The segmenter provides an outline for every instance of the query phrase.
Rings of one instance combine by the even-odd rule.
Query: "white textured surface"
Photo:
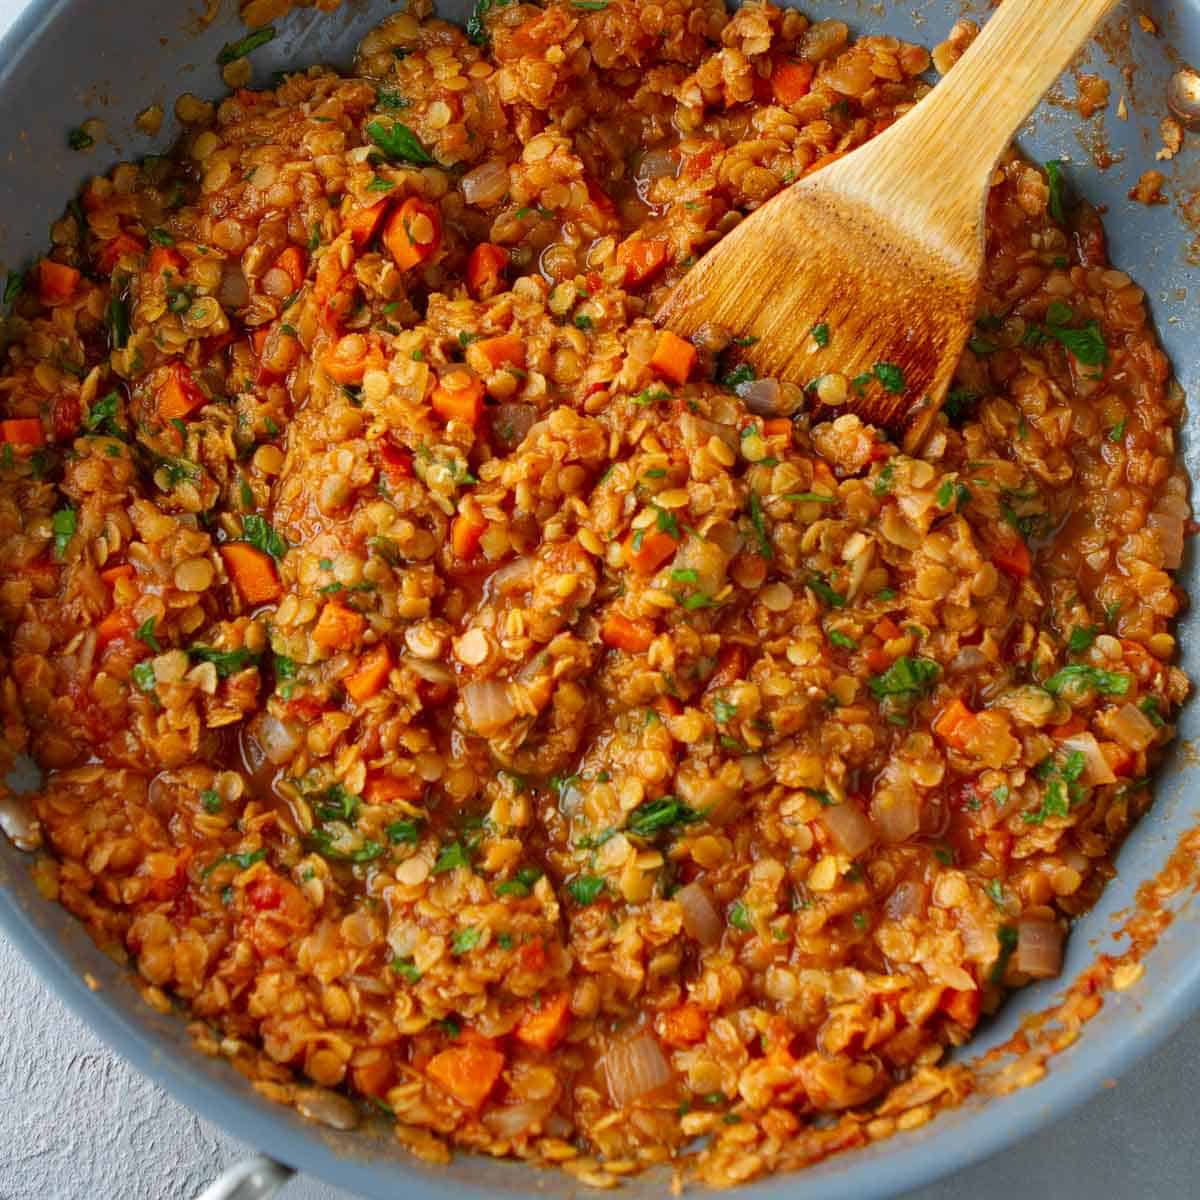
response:
[[[0,1200],[191,1200],[224,1167],[249,1153],[249,1149],[192,1114],[113,1055],[47,992],[9,945],[0,937]],[[1193,1200],[1200,1195],[1200,1149],[1195,1137],[1195,1081],[1200,1078],[1200,1021],[1196,1021],[1112,1090],[1011,1151],[909,1198],[918,1200],[1083,1200]],[[355,1200],[348,1193],[300,1178],[284,1189],[283,1200]],[[22,0],[0,0],[0,36],[23,6]]]

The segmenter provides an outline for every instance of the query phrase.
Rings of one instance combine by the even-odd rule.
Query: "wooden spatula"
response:
[[[656,316],[659,322],[685,338],[710,324],[750,343],[740,355],[759,375],[805,384],[835,372],[852,381],[846,406],[916,448],[940,406],[971,329],[983,263],[985,206],[992,171],[1017,130],[1116,0],[1005,0],[980,35],[940,85],[897,123],[865,146],[782,192],[730,232],[681,279]],[[811,331],[828,325],[828,345],[819,346]]]

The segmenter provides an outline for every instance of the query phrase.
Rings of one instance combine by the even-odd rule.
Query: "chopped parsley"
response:
[[[478,944],[482,936],[482,932],[476,927],[469,927],[456,931],[453,937],[451,948],[453,955],[460,956],[475,948]]]
[[[759,556],[766,560],[771,560],[774,556],[773,548],[767,532],[763,511],[757,493],[751,491],[749,496],[748,509],[751,522],[759,548]]]
[[[1091,320],[1081,329],[1047,326],[1046,333],[1052,338],[1060,342],[1082,365],[1089,366],[1106,367],[1109,360],[1109,351],[1098,322]]]
[[[263,847],[258,850],[234,854],[223,854],[202,870],[202,877],[206,878],[221,865],[230,864],[235,865],[244,871],[256,863],[262,861],[266,858],[266,851]]]
[[[242,520],[243,540],[277,560],[281,560],[287,552],[288,546],[286,541],[260,514],[246,514]]]
[[[407,162],[419,165],[432,165],[436,160],[424,149],[416,135],[408,126],[400,122],[393,122],[389,126],[379,121],[371,121],[366,127],[367,135],[389,160]]]
[[[813,339],[819,347],[824,348],[829,345],[831,336],[830,328],[827,323],[819,323],[812,328],[811,335]]]
[[[266,26],[254,31],[246,37],[238,41],[226,43],[218,55],[217,64],[224,66],[248,55],[256,49],[272,41],[276,35],[275,26]]]
[[[876,479],[872,489],[874,496],[879,497],[889,494],[892,487],[895,471],[894,465],[890,463],[883,467]]]
[[[587,906],[594,902],[604,890],[605,882],[602,877],[586,875],[577,876],[566,884],[566,890],[575,902],[582,906]]]
[[[999,984],[1003,979],[1008,963],[1016,949],[1018,938],[1018,933],[1015,927],[1007,925],[1001,925],[997,930],[997,937],[999,944],[999,952],[989,977],[989,981],[993,984]]]
[[[82,151],[92,148],[95,144],[94,139],[83,127],[76,127],[69,130],[67,136],[67,144],[73,151]]]
[[[846,603],[846,596],[836,591],[824,576],[816,572],[812,572],[806,581],[807,585],[826,606],[833,608],[843,608]]]
[[[156,679],[153,666],[149,661],[143,661],[135,665],[131,670],[131,678],[135,686],[142,692],[149,693],[154,691],[156,684]]]
[[[469,858],[461,843],[456,841],[442,848],[432,870],[432,874],[439,874],[463,867],[470,867]]]
[[[161,653],[162,648],[155,635],[156,617],[150,617],[139,626],[135,633],[135,638],[143,642],[155,654]]]
[[[1113,443],[1119,443],[1123,440],[1127,426],[1128,418],[1122,418],[1107,434],[1108,440]]]
[[[233,651],[223,651],[201,644],[193,644],[187,648],[188,655],[197,662],[211,662],[215,666],[219,678],[224,679],[240,671],[258,663],[258,656],[244,647]]]
[[[51,528],[54,546],[53,555],[55,560],[61,561],[64,557],[68,546],[77,529],[77,515],[74,509],[68,507],[55,511],[51,520]]]
[[[1044,689],[1054,695],[1058,695],[1065,689],[1069,687],[1091,688],[1105,695],[1125,695],[1128,691],[1132,680],[1130,675],[1105,670],[1082,664],[1071,664],[1061,669],[1043,683]]]
[[[746,932],[753,932],[754,928],[747,906],[740,899],[732,905],[729,914],[729,923],[739,930]]]
[[[390,963],[391,968],[407,982],[414,985],[421,979],[422,975],[411,957],[407,958],[396,958]]]
[[[1049,190],[1049,200],[1048,205],[1050,214],[1053,220],[1061,224],[1065,221],[1063,164],[1061,160],[1052,160],[1045,163],[1045,168],[1047,173]]]
[[[1074,627],[1068,638],[1067,644],[1069,652],[1073,654],[1081,654],[1087,651],[1094,642],[1099,632],[1099,626]]]
[[[837,630],[832,630],[828,632],[828,638],[832,644],[841,648],[853,651],[858,648],[858,643],[853,639]]]
[[[638,837],[651,838],[672,826],[691,824],[701,820],[703,815],[674,796],[668,795],[639,805],[630,815],[627,825],[628,831]]]
[[[209,789],[205,789],[200,792],[200,801],[206,813],[215,814],[221,811],[222,803],[220,796],[215,790]]]
[[[111,391],[92,404],[83,425],[89,432],[117,437],[121,436],[122,431],[118,425],[116,419],[120,398],[116,391]]]
[[[419,822],[411,820],[401,820],[390,823],[385,829],[385,833],[390,843],[394,845],[414,845],[420,840]]]
[[[874,364],[873,373],[887,392],[894,394],[900,394],[904,392],[906,385],[905,375],[901,368],[897,365],[881,361]]]
[[[869,687],[877,701],[889,696],[920,697],[928,692],[936,682],[940,672],[938,664],[932,660],[919,657],[901,656],[883,673],[870,678]]]
[[[755,375],[753,367],[747,363],[740,363],[726,374],[721,380],[721,385],[729,390],[734,391],[740,386],[754,381]]]

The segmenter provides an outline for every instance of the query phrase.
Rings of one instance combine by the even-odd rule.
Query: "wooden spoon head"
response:
[[[657,314],[659,323],[688,338],[705,326],[716,327],[739,339],[755,339],[740,353],[760,378],[772,377],[807,386],[822,376],[839,373],[852,381],[844,408],[892,432],[910,452],[918,445],[944,399],[973,322],[983,260],[982,205],[975,228],[960,229],[954,239],[935,238],[919,226],[905,225],[837,180],[854,156],[783,192],[731,231],[683,277]]]

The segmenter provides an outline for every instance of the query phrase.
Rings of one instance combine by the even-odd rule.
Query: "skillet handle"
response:
[[[283,1187],[295,1173],[291,1168],[264,1156],[257,1156],[236,1164],[229,1168],[200,1194],[195,1200],[267,1200]]]

